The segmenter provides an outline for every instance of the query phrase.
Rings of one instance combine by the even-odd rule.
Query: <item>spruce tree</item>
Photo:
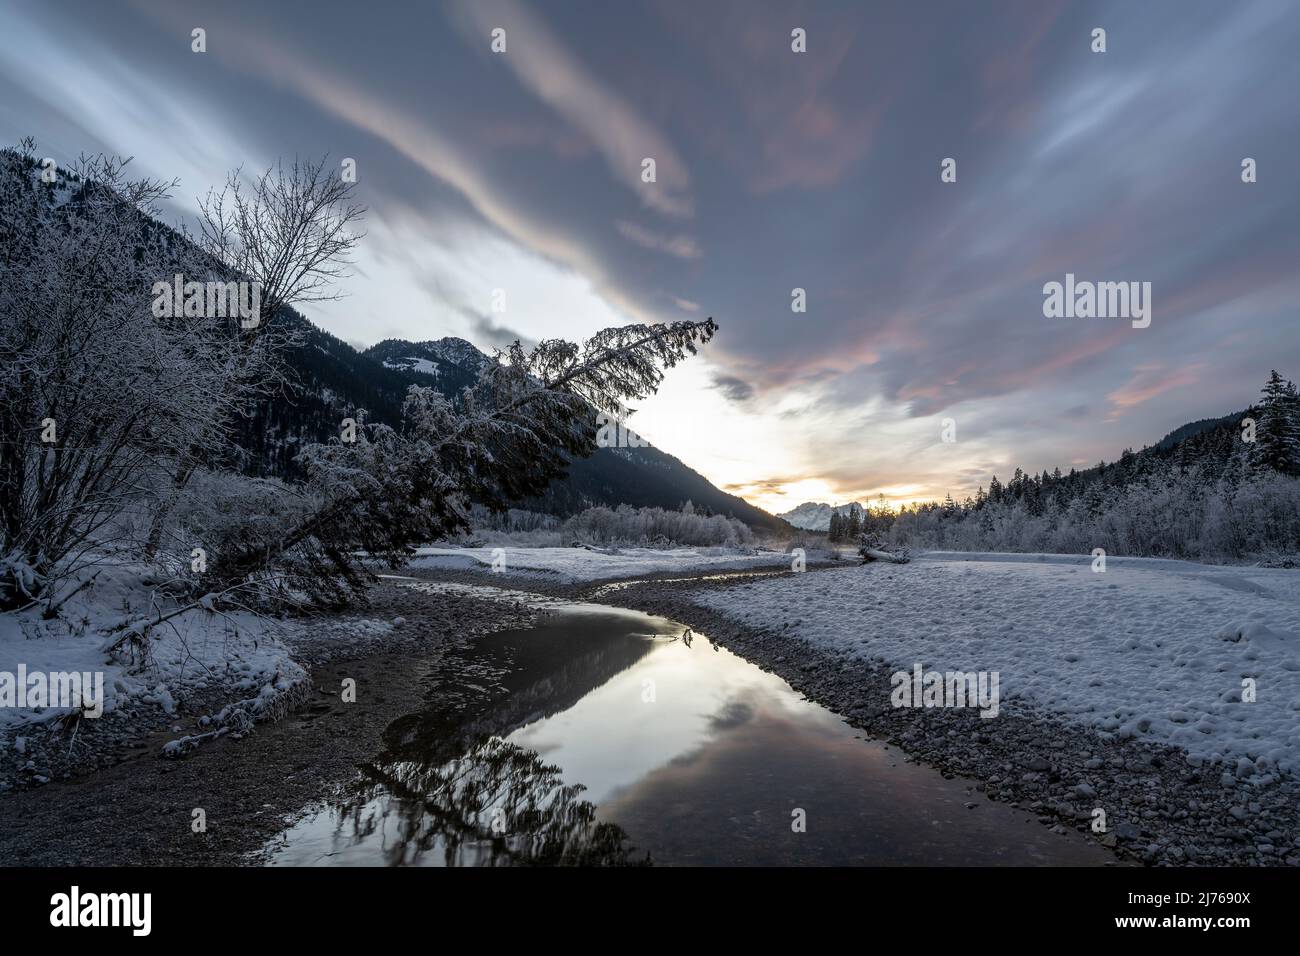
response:
[[[1297,410],[1297,393],[1294,383],[1282,379],[1276,370],[1272,370],[1268,381],[1261,391],[1263,395],[1258,418],[1256,440],[1252,456],[1255,464],[1273,469],[1287,475],[1300,474],[1300,415]]]

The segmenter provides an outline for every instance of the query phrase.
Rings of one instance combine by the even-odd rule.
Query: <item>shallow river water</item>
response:
[[[389,726],[383,748],[340,793],[307,811],[264,849],[270,865],[513,865],[534,863],[907,865],[1099,865],[1114,859],[1076,834],[1053,834],[1029,813],[987,800],[971,783],[904,760],[900,750],[862,736],[830,711],[801,697],[780,679],[667,619],[597,605],[568,604],[552,608],[536,627],[486,636],[411,675],[427,684],[426,706]]]

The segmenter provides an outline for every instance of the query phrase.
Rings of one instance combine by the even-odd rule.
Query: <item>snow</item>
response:
[[[1004,710],[1019,699],[1108,735],[1140,738],[1183,748],[1190,763],[1220,765],[1239,778],[1300,769],[1300,579],[1290,570],[1211,566],[1169,560],[1108,558],[1105,572],[1092,572],[1090,556],[931,553],[906,566],[877,564],[773,578],[694,594],[691,599],[755,630],[778,630],[836,654],[883,661],[895,668],[999,672]],[[1255,679],[1257,700],[1243,702],[1243,678]]]
[[[148,661],[133,661],[105,653],[109,633],[125,623],[150,617],[150,591],[138,566],[112,565],[102,568],[94,583],[66,603],[58,620],[42,620],[42,607],[0,615],[0,671],[15,675],[23,664],[28,672],[96,672],[103,673],[104,713],[110,713],[130,702],[155,706],[160,714],[175,715],[179,700],[210,687],[225,687],[237,694],[264,700],[289,690],[306,678],[306,671],[293,660],[282,636],[287,627],[245,612],[211,612],[199,609],[174,618],[151,632]],[[0,707],[0,734],[35,724],[43,724],[68,712],[68,707],[29,708]]]
[[[395,361],[385,360],[383,363],[386,368],[410,371],[421,373],[434,377],[438,377],[440,370],[436,363],[428,359],[411,356]]]
[[[1092,555],[1024,552],[995,552],[927,550],[915,555],[924,560],[930,560],[1011,563],[1046,563],[1071,565],[1090,568],[1094,559]],[[1214,575],[1224,569],[1220,566],[1169,558],[1134,557],[1106,555],[1106,566],[1108,570],[1117,568],[1177,571],[1186,574],[1199,574]]]
[[[310,664],[338,653],[367,654],[396,639],[404,619],[381,620],[359,616],[278,620],[241,611],[226,611],[213,594],[198,598],[196,608],[151,629],[147,660],[121,653],[110,655],[106,649],[123,626],[154,619],[176,607],[151,584],[148,570],[136,564],[100,563],[93,583],[64,603],[57,620],[42,619],[43,605],[0,615],[0,673],[12,676],[57,673],[102,674],[103,715],[130,709],[134,714],[173,717],[196,715],[185,703],[203,693],[203,706],[226,706],[215,715],[217,725],[233,720],[242,725],[275,712],[288,695],[306,681]],[[0,752],[10,746],[22,754],[30,734],[71,711],[71,707],[0,706]],[[538,601],[538,596],[485,587],[473,590],[484,598],[517,603],[520,597]],[[169,752],[182,753],[201,738],[182,738]],[[398,582],[425,589],[428,583],[398,578]],[[69,591],[79,580],[61,586]]]
[[[437,340],[418,343],[420,347],[435,354],[441,358],[470,371],[477,371],[494,360],[466,340],[458,337],[448,336]]]
[[[429,581],[402,575],[379,575],[383,579],[391,581],[398,586],[408,588],[432,595],[452,594],[466,596],[534,609],[543,609],[573,605],[569,602],[553,597],[515,589],[498,587],[486,584],[471,584],[443,581]]]
[[[462,569],[490,568],[499,551],[504,571],[511,574],[552,574],[567,582],[601,581],[667,572],[696,572],[702,570],[725,570],[757,567],[790,566],[791,559],[788,554],[772,551],[751,552],[724,548],[685,548],[668,550],[644,548],[626,548],[595,551],[584,548],[487,548],[425,547],[419,549],[408,566],[413,569],[443,568]]]

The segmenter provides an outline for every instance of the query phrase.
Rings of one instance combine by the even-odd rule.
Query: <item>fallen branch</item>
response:
[[[218,602],[229,593],[244,586],[239,584],[218,592],[207,593],[193,602],[183,605],[165,613],[159,611],[156,620],[140,620],[123,625],[113,632],[108,643],[103,646],[102,652],[110,655],[128,641],[134,644],[144,645],[147,637],[153,629],[170,620],[192,610],[200,609],[210,613],[216,613],[218,609]]]
[[[858,552],[862,557],[862,564],[873,561],[888,561],[897,564],[905,564],[911,560],[911,555],[906,551],[896,554],[892,554],[887,551],[883,551],[873,548],[865,548]]]
[[[50,601],[43,613],[44,619],[51,620],[57,617],[59,610],[73,597],[93,584],[96,579],[102,571],[102,569],[90,577],[84,580],[74,589],[56,603],[53,600],[54,594],[51,590]]]

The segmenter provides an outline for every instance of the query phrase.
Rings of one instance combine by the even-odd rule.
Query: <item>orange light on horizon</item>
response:
[[[896,512],[904,506],[913,507],[923,503],[943,501],[946,492],[937,492],[920,484],[906,484],[868,490],[844,491],[819,478],[804,478],[782,485],[777,490],[759,483],[747,486],[731,487],[732,492],[754,505],[774,514],[791,511],[800,504],[815,502],[841,506],[855,501],[866,507],[878,507],[882,496],[889,510]]]

